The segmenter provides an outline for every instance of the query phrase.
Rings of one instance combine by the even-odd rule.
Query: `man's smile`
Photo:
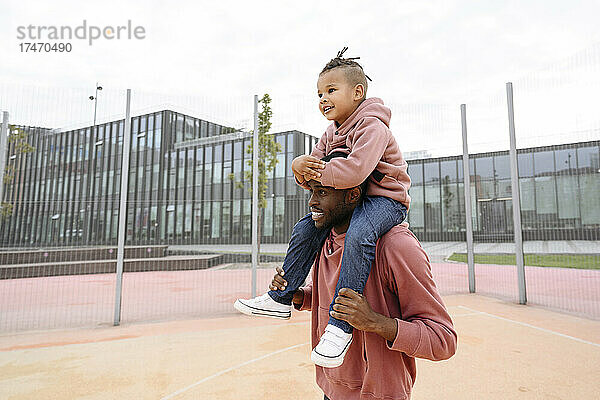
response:
[[[316,220],[321,219],[324,215],[325,214],[321,211],[313,208],[311,208],[312,219],[316,221]]]

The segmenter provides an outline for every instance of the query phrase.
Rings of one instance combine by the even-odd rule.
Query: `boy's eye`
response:
[[[331,93],[336,90],[332,88],[331,87],[328,91],[328,93]]]
[[[321,92],[320,94],[319,92],[318,97],[321,98],[322,96]]]

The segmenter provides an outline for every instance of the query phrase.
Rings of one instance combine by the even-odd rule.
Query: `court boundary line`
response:
[[[161,400],[167,400],[172,399],[177,396],[205,382],[245,366],[272,356],[309,344],[309,342],[302,343],[287,347],[241,363],[218,372],[202,379],[192,384],[181,389],[166,396],[161,398]]]
[[[569,339],[585,344],[591,345],[596,347],[600,347],[600,344],[582,339],[550,330],[545,328],[539,327],[534,325],[519,321],[514,320],[489,313],[477,310],[464,306],[457,306],[477,314],[484,315],[501,320],[514,323],[519,325],[538,330],[543,332],[552,334],[561,337]]]

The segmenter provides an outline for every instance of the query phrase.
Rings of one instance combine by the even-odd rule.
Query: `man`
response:
[[[409,399],[416,375],[415,357],[436,361],[450,358],[456,351],[457,335],[433,280],[428,258],[417,239],[402,223],[394,227],[377,242],[375,259],[363,295],[348,289],[341,289],[330,315],[353,325],[356,331],[346,354],[344,363],[339,368],[324,368],[316,365],[316,381],[325,394],[325,399],[338,400],[381,399]],[[366,184],[349,189],[337,190],[312,180],[308,182],[311,190],[310,209],[316,215],[315,222],[318,228],[331,230],[313,266],[312,283],[294,293],[293,302],[296,309],[312,311],[312,346],[316,346],[329,320],[329,308],[337,283],[345,233],[349,226],[353,210],[362,199]],[[271,284],[271,290],[282,290],[287,286],[282,269],[280,267]]]

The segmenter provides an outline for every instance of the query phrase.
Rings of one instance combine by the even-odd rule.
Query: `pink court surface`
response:
[[[94,327],[111,325],[114,319],[116,278],[114,274],[99,274],[0,280],[0,332],[13,332],[36,329],[52,329],[70,327]],[[234,299],[249,296],[251,271],[247,269],[214,269],[204,270],[124,273],[123,281],[121,320],[126,323],[232,315]],[[557,268],[526,267],[528,303],[600,320],[600,270],[589,270]],[[475,265],[477,294],[490,295],[514,302],[518,302],[517,275],[515,266],[491,265]],[[458,263],[432,263],[432,271],[438,287],[443,294],[468,293],[467,265]],[[271,267],[257,270],[258,288],[267,288],[274,272]]]
[[[230,314],[216,318],[147,323],[125,323],[118,327],[106,326],[91,328],[33,331],[0,335],[0,399],[315,399],[322,400],[322,394],[314,382],[314,368],[309,359],[309,314],[296,312],[289,322]],[[530,306],[523,306],[479,295],[460,294],[443,297],[459,335],[458,353],[449,360],[435,363],[423,360],[418,361],[418,375],[412,396],[413,400],[436,399],[597,399],[600,392],[600,322]]]

